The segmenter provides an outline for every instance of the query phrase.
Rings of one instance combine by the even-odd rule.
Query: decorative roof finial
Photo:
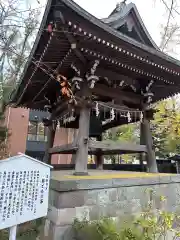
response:
[[[121,3],[118,2],[116,5],[116,9],[119,9],[121,4]]]
[[[122,9],[124,9],[122,8],[126,6],[126,1],[128,0],[123,0],[122,2],[118,2],[116,6],[116,11],[120,11]]]

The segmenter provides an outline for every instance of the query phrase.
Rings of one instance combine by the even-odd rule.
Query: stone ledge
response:
[[[40,239],[41,240],[72,240],[74,239],[73,228],[72,230],[72,225],[60,226],[59,226],[48,220],[45,221],[49,223],[44,225],[49,225],[44,229],[44,233]]]
[[[167,184],[180,183],[180,175],[169,175],[165,176],[157,175],[153,177],[149,177],[121,178],[101,179],[74,179],[68,180],[70,179],[64,180],[59,180],[51,179],[50,186],[50,188],[56,191],[61,192],[71,191],[84,190],[100,189],[109,188],[125,187],[140,186],[154,185]]]
[[[89,221],[90,220],[89,216],[90,208],[86,206],[79,207],[73,208],[58,209],[52,206],[49,206],[48,213],[47,215],[48,219],[49,220],[54,224],[58,226],[62,226],[71,225],[76,218],[80,220],[80,221],[85,220],[85,219]]]

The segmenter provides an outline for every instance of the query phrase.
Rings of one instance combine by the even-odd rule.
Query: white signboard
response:
[[[13,157],[6,160],[0,161],[0,229],[8,228],[29,221],[42,217],[47,215],[48,203],[48,199],[50,176],[50,166],[43,163],[35,159],[29,157],[25,155],[18,155],[20,156]]]

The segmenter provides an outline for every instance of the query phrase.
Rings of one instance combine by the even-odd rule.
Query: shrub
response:
[[[89,222],[85,220],[81,222],[76,219],[74,222],[73,227],[75,235],[75,239],[78,240],[130,240],[174,240],[179,239],[180,235],[180,231],[179,224],[180,217],[176,214],[162,210],[157,209],[153,210],[153,202],[151,197],[151,201],[147,205],[144,211],[137,216],[134,217],[130,216],[126,220],[121,216],[118,217],[116,221],[110,218],[103,218],[97,221]],[[161,196],[159,201],[162,203],[166,201],[165,197]]]
[[[40,233],[40,229],[43,224],[44,220],[42,218],[33,221],[22,224],[19,226],[18,227],[17,236],[17,240],[34,240],[38,237]],[[7,229],[3,229],[5,230],[0,230],[0,240],[8,240],[9,238],[9,230]]]

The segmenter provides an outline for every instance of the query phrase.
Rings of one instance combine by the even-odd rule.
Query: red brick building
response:
[[[42,123],[42,118],[48,116],[48,112],[43,112],[35,111],[23,108],[15,108],[9,107],[6,112],[6,124],[10,134],[8,141],[9,154],[12,156],[17,154],[19,152],[24,153],[31,156],[36,158],[42,160],[46,146],[46,141],[47,139],[46,134],[46,130]],[[57,129],[55,139],[54,146],[58,146],[64,144],[72,142],[73,130],[69,129],[61,128],[62,129]],[[52,160],[52,164],[66,164],[71,162],[71,155],[63,155],[57,154],[59,155],[53,155]]]

